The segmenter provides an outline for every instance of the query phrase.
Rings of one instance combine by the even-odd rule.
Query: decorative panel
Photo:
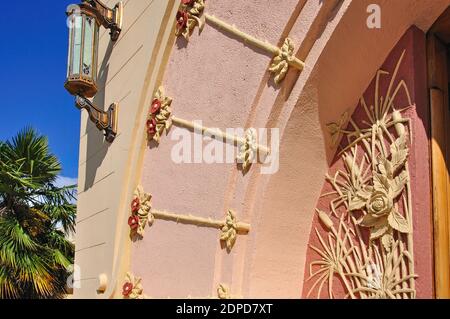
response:
[[[344,113],[336,122],[327,125],[333,141],[341,140],[317,206],[311,234],[305,271],[304,298],[411,298],[432,296],[432,234],[430,220],[429,154],[427,136],[429,120],[427,111],[425,77],[425,51],[424,33],[412,27],[399,42],[389,56],[362,97],[355,111],[351,117]]]

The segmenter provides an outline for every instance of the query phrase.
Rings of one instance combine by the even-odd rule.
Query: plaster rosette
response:
[[[136,237],[137,236],[141,238],[144,236],[144,232],[147,222],[149,225],[153,224],[154,219],[152,214],[150,213],[151,209],[151,200],[152,196],[149,194],[144,192],[142,186],[138,186],[134,192],[133,199],[131,205],[131,215],[128,220],[128,224],[130,227],[131,237]]]
[[[172,99],[169,97],[165,96],[163,87],[159,87],[155,94],[151,105],[150,110],[146,124],[148,140],[150,141],[153,140],[159,143],[161,137],[164,131],[168,131],[172,125],[172,121],[171,117],[172,113],[171,107]]]
[[[141,278],[135,276],[129,272],[126,275],[125,281],[122,288],[122,295],[124,299],[148,299],[148,298],[143,292],[143,288],[141,282]]]
[[[188,41],[195,27],[199,26],[199,32],[202,31],[206,23],[205,17],[203,14],[205,7],[205,0],[181,0],[180,8],[176,16],[176,25],[175,36],[182,36]]]

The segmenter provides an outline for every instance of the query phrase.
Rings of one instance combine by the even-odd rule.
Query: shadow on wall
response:
[[[322,36],[328,24],[335,19],[343,4],[341,0],[323,1],[310,28],[301,43],[295,43],[299,47],[295,56],[309,63],[313,70],[305,70],[301,73],[291,67],[273,105],[265,127],[281,127],[282,116],[288,106],[292,110],[286,123],[280,143],[280,169],[277,174],[258,180],[259,188],[254,209],[258,214],[252,222],[258,224],[257,239],[252,246],[253,264],[248,271],[248,294],[256,298],[265,297],[290,298],[299,296],[299,284],[304,279],[302,266],[305,261],[306,247],[309,237],[309,230],[312,217],[312,209],[322,185],[321,177],[325,174],[327,164],[325,157],[324,132],[319,124],[319,83],[322,79],[313,61],[315,56],[308,59],[312,48]],[[280,42],[290,33],[294,23],[298,18],[306,2],[299,2],[293,16],[289,20],[284,30]],[[299,79],[303,82],[302,75],[308,78],[300,95],[296,97],[291,94]],[[287,106],[286,101],[290,101]]]
[[[102,131],[98,130],[90,120],[87,126],[86,140],[87,138],[87,149],[86,153],[88,157],[86,159],[86,176],[83,191],[84,192],[91,188],[94,185],[98,169],[102,164],[108,151],[110,144],[105,139]],[[95,105],[102,109],[106,110],[109,106],[105,100],[105,88],[107,84],[109,69],[109,62],[114,45],[111,41],[108,45],[102,64],[99,69],[98,82],[99,90],[93,101]]]
[[[307,63],[308,56],[316,42],[320,39],[327,25],[333,20],[343,4],[343,0],[334,0],[321,3],[320,9],[317,15],[302,42],[300,43],[295,55],[299,59]],[[267,126],[268,127],[276,126],[283,109],[284,104],[289,98],[293,89],[302,73],[294,68],[290,68],[287,75],[279,94],[272,108]],[[289,30],[288,27],[292,28],[292,22],[290,21],[286,27],[281,40],[281,43],[288,34]],[[300,11],[296,14],[296,19],[291,18],[295,23],[295,21],[306,3],[305,2],[298,6]]]

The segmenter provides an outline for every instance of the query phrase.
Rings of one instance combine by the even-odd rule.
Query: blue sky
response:
[[[77,0],[60,0],[56,1],[40,0],[35,0],[31,2],[15,1],[3,1],[2,6],[2,17],[0,21],[0,27],[2,31],[0,54],[0,76],[1,110],[0,140],[7,140],[27,125],[31,125],[41,133],[48,136],[51,149],[59,157],[63,167],[62,176],[76,178],[78,174],[78,156],[80,121],[80,111],[74,107],[74,99],[64,88],[67,58],[68,34],[66,23],[65,9],[71,3],[77,3]]]

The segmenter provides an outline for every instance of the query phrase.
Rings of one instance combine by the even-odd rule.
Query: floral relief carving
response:
[[[282,82],[291,66],[301,71],[305,66],[304,62],[295,57],[294,52],[294,43],[290,38],[286,38],[281,48],[262,40],[256,38],[240,30],[235,26],[227,23],[216,17],[205,12],[205,0],[182,0],[179,11],[176,16],[176,25],[175,36],[183,36],[187,41],[197,25],[200,33],[205,26],[206,22],[239,38],[249,45],[252,45],[274,55],[269,71],[275,75],[274,81],[277,85]]]
[[[342,135],[342,133],[345,133],[344,128],[345,130],[345,127],[348,123],[349,118],[349,114],[348,112],[344,112],[341,116],[339,120],[340,121],[330,123],[326,125],[327,128],[331,136],[331,145],[332,147],[336,146],[340,139]]]
[[[150,140],[154,140],[159,143],[161,136],[165,130],[169,130],[172,125],[172,121],[171,116],[172,112],[171,108],[172,98],[165,96],[163,87],[159,87],[155,95],[151,105],[149,115],[146,123],[148,139]]]
[[[141,282],[141,278],[135,276],[129,272],[126,275],[125,282],[123,285],[122,290],[122,294],[125,299],[147,299],[147,297],[143,292],[143,288]]]
[[[294,52],[294,43],[290,38],[286,38],[283,45],[279,51],[278,55],[275,56],[269,69],[269,71],[275,75],[274,80],[276,84],[280,84],[285,77],[289,68],[289,65],[295,63]]]
[[[144,230],[147,224],[153,224],[154,219],[152,214],[150,213],[151,207],[151,200],[152,196],[149,194],[144,192],[142,186],[138,186],[134,192],[133,199],[131,205],[131,215],[128,220],[128,225],[130,226],[131,234],[132,236],[137,235],[143,238],[144,234]]]
[[[337,170],[335,174],[326,178],[333,188],[333,192],[323,195],[332,197],[329,202],[330,211],[316,210],[325,234],[316,227],[315,232],[319,245],[311,244],[310,248],[319,258],[309,263],[309,281],[313,280],[307,297],[316,292],[319,299],[326,283],[329,298],[335,297],[333,290],[333,277],[339,277],[349,298],[415,298],[415,287],[414,256],[412,246],[412,204],[410,188],[410,177],[408,165],[410,128],[408,119],[403,117],[403,112],[413,106],[405,80],[397,80],[398,72],[406,52],[403,52],[392,74],[382,70],[377,73],[374,104],[369,107],[363,97],[360,103],[366,115],[359,125],[350,117],[349,129],[344,130],[341,124],[335,131],[341,132],[346,139],[343,143],[344,147],[340,153],[343,169]],[[380,78],[390,75],[389,86],[383,97],[380,91]],[[396,109],[397,99],[401,93],[409,103],[401,109]],[[366,231],[370,232],[366,241],[362,233]]]
[[[399,211],[398,207],[394,203],[399,196],[404,193],[405,187],[409,181],[409,175],[404,165],[406,162],[409,150],[407,146],[406,135],[403,135],[390,145],[391,159],[380,155],[379,163],[373,173],[373,186],[368,186],[363,190],[359,191],[351,200],[349,204],[350,211],[359,210],[364,210],[366,214],[359,223],[361,226],[370,228],[370,240],[381,238],[384,245],[388,249],[393,240],[392,235],[392,230],[394,229],[402,233],[411,233],[411,227],[406,219]]]
[[[235,213],[231,210],[228,210],[224,225],[221,229],[221,235],[220,240],[225,242],[225,244],[228,250],[232,249],[236,241],[238,227]]]
[[[232,299],[231,293],[230,292],[230,288],[225,284],[219,284],[218,288],[217,289],[218,298],[221,299],[225,300],[228,299]]]
[[[242,164],[242,169],[245,173],[249,169],[251,165],[254,161],[258,150],[257,138],[257,134],[255,128],[251,128],[246,131],[245,135],[245,139],[244,143],[240,146],[238,155],[237,156],[237,162]]]
[[[242,169],[245,174],[255,161],[258,151],[266,155],[270,153],[270,149],[266,146],[257,144],[257,133],[255,129],[251,128],[246,131],[245,137],[241,137],[237,135],[232,135],[218,129],[212,129],[192,121],[176,117],[172,113],[171,105],[172,99],[165,95],[162,85],[155,94],[146,123],[148,141],[154,140],[159,143],[162,135],[164,131],[168,132],[173,125],[189,129],[206,134],[207,131],[214,136],[214,138],[224,141],[232,141],[240,148],[236,159],[238,164],[242,164]]]
[[[200,33],[202,31],[206,23],[205,17],[203,13],[205,6],[205,0],[182,0],[179,11],[177,12],[176,19],[176,27],[175,36],[183,36],[187,40],[189,40],[190,36],[197,25]]]
[[[132,237],[137,235],[141,238],[143,238],[146,225],[153,226],[155,219],[177,222],[176,223],[190,224],[198,226],[215,228],[220,230],[220,240],[224,242],[227,250],[231,250],[235,244],[238,232],[241,234],[247,234],[250,230],[250,225],[246,223],[238,222],[236,218],[236,214],[231,210],[228,210],[224,220],[217,220],[189,215],[179,214],[161,210],[153,209],[151,203],[152,196],[144,191],[142,187],[138,186],[135,191],[131,205],[131,215],[129,218],[128,223],[130,227]]]

